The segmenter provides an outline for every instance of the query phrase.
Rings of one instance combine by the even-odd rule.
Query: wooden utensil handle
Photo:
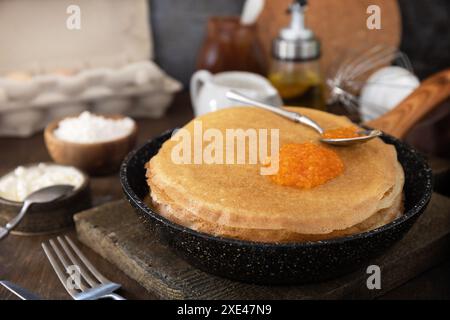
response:
[[[450,97],[450,69],[446,69],[424,80],[418,88],[414,91],[398,105],[393,109],[377,119],[365,123],[367,126],[381,130],[398,138],[402,138],[420,119],[446,99]]]

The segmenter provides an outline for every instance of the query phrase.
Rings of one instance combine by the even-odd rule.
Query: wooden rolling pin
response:
[[[410,129],[427,114],[441,103],[450,97],[450,68],[433,75],[422,82],[420,86],[415,90],[397,106],[377,119],[365,123],[367,126],[381,130],[397,138],[403,138]]]

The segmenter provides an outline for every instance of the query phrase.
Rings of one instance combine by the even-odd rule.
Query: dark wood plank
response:
[[[431,269],[427,272],[420,275],[414,279],[391,291],[381,297],[382,300],[404,299],[406,296],[409,299],[450,299],[450,286],[448,285],[450,282],[450,260],[447,261]]]
[[[391,290],[445,259],[448,255],[450,246],[450,199],[435,193],[426,211],[406,237],[385,254],[372,263],[380,266],[382,271],[382,290],[368,290],[366,286],[367,275],[364,269],[338,279],[323,283],[300,286],[259,286],[235,282],[210,275],[193,267],[178,257],[152,233],[148,232],[137,215],[125,200],[114,202],[77,214],[75,220],[79,239],[119,268],[132,278],[138,280],[145,288],[163,298],[176,299],[277,299],[281,298],[292,299],[327,298],[337,299],[342,298],[373,298]]]

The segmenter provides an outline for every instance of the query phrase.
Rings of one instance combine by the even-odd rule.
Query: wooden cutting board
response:
[[[353,273],[331,281],[314,284],[291,286],[262,286],[236,282],[208,274],[193,267],[179,257],[153,234],[147,231],[141,220],[125,200],[119,200],[75,215],[76,229],[80,240],[150,291],[165,299],[304,299],[321,298],[328,299],[351,298],[374,298],[398,286],[447,258],[450,251],[450,198],[435,193],[426,211],[419,219],[408,234],[397,244],[385,254],[371,263],[381,267],[381,290],[368,290],[366,284],[368,275],[365,268]]]
[[[313,30],[321,41],[322,48],[321,67],[324,72],[329,72],[331,66],[337,64],[345,56],[352,53],[348,49],[356,50],[382,44],[387,46],[398,47],[401,39],[401,19],[399,7],[396,0],[309,0],[305,18],[307,26]],[[259,38],[264,48],[267,57],[270,58],[272,41],[278,34],[280,29],[289,25],[290,17],[285,11],[294,0],[268,0],[257,22]],[[381,29],[368,30],[366,21],[369,16],[366,9],[371,5],[376,5],[380,7]]]

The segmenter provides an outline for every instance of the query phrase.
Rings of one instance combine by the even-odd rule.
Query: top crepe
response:
[[[163,191],[170,200],[197,217],[209,223],[234,228],[280,230],[302,234],[326,234],[339,230],[344,230],[363,222],[376,213],[392,206],[399,197],[404,183],[403,171],[397,160],[396,149],[377,138],[364,144],[350,147],[338,147],[326,146],[337,152],[345,166],[343,174],[324,184],[311,189],[302,189],[277,185],[266,176],[260,174],[261,164],[176,164],[171,157],[172,150],[179,142],[169,140],[164,143],[157,155],[153,157],[147,165],[147,174],[149,185]],[[319,135],[308,127],[298,124],[267,111],[249,107],[237,107],[221,110],[201,116],[196,119],[202,121],[203,130],[214,128],[219,130],[225,135],[225,129],[279,129],[280,146],[286,143],[318,142]],[[302,108],[288,108],[304,114],[315,120],[325,129],[348,126],[352,123],[346,118],[315,110]],[[184,127],[194,136],[194,125],[192,121]]]

